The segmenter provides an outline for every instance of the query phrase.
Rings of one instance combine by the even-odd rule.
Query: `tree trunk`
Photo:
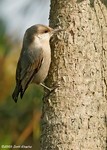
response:
[[[49,87],[56,83],[61,85],[48,98],[43,101],[42,131],[41,140],[41,150],[106,150],[106,111],[107,107],[106,103],[107,95],[107,5],[106,1],[94,0],[51,0],[50,23],[50,27],[60,27],[66,30],[60,32],[52,38],[51,42],[52,52],[52,61],[50,69],[48,78],[46,83]]]

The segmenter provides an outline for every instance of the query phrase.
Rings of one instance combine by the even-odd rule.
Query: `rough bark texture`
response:
[[[51,41],[52,53],[52,62],[48,78],[46,82],[47,86],[51,86],[55,83],[60,84],[60,87],[55,90],[55,92],[50,95],[49,98],[43,101],[42,131],[41,140],[41,150],[106,150],[106,116],[107,102],[106,104],[107,96],[107,5],[106,1],[95,0],[51,0],[50,22],[50,26],[55,27],[59,26],[67,31],[63,31],[53,37]]]

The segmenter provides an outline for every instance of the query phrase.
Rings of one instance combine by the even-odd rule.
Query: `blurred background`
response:
[[[30,149],[35,150],[39,150],[40,126],[40,121],[42,106],[42,102],[43,90],[40,86],[32,85],[28,88],[22,100],[20,98],[17,104],[12,99],[11,95],[15,86],[15,76],[16,66],[20,52],[22,44],[23,35],[26,29],[32,25],[37,24],[43,24],[48,25],[49,19],[48,21],[49,14],[50,4],[49,0],[17,0],[19,1],[11,0],[0,0],[0,150],[8,150],[11,148],[2,148],[2,145],[22,145],[29,146],[29,145],[33,148],[27,148]],[[18,150],[21,148],[15,148]]]

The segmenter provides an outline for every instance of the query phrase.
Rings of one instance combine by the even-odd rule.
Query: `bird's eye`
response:
[[[45,30],[45,33],[48,33],[48,30]]]

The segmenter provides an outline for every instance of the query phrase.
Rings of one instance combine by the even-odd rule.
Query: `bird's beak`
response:
[[[63,29],[59,28],[61,29],[55,28],[57,29],[52,29],[51,34],[51,36],[56,33],[63,31]]]

